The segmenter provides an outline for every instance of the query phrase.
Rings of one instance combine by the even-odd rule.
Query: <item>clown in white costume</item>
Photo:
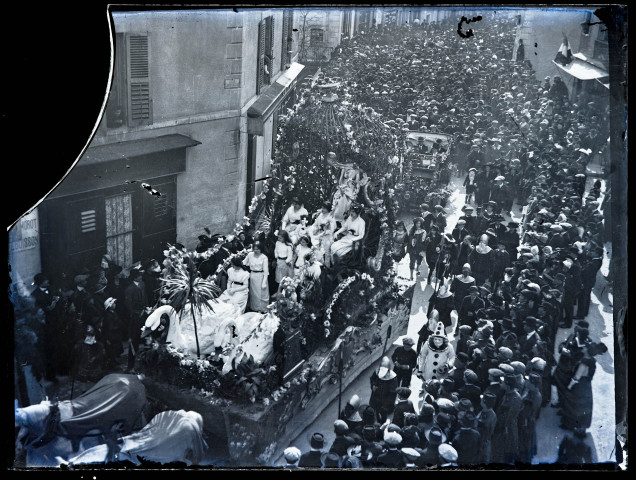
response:
[[[417,375],[425,381],[433,379],[441,380],[446,377],[448,372],[454,364],[455,358],[455,351],[446,334],[444,325],[441,321],[438,322],[435,330],[424,344],[421,349],[417,362]]]

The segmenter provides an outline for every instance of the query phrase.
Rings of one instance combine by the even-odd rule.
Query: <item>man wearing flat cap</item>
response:
[[[397,376],[399,386],[404,387],[409,387],[411,383],[411,377],[417,363],[417,353],[412,346],[416,343],[410,336],[403,337],[402,346],[397,346],[391,358],[394,365],[394,370]]]
[[[300,450],[296,447],[292,446],[285,449],[283,454],[285,462],[282,466],[284,468],[298,468],[298,462],[300,458],[301,454]]]
[[[483,394],[479,385],[480,381],[479,377],[472,369],[467,369],[464,374],[464,385],[458,390],[458,394],[461,399],[468,399],[476,412],[479,408],[480,404],[480,395]]]
[[[347,448],[353,445],[355,442],[349,434],[349,429],[347,423],[343,420],[339,419],[334,422],[334,429],[335,437],[333,441],[329,450],[330,453],[335,453],[341,457],[345,456],[347,452]]]
[[[443,442],[438,448],[438,453],[439,457],[438,464],[440,467],[444,467],[457,466],[458,454],[455,448],[449,444]]]
[[[378,456],[376,465],[381,468],[401,468],[407,466],[407,460],[406,458],[399,448],[402,442],[402,438],[399,433],[386,431],[384,435],[384,442],[388,449]]]
[[[416,413],[415,408],[412,402],[409,398],[412,392],[410,388],[406,387],[398,387],[397,392],[397,397],[395,406],[391,422],[401,428],[404,427],[404,418],[406,413]]]

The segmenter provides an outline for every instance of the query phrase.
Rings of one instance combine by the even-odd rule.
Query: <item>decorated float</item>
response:
[[[405,148],[405,132],[387,127],[373,110],[354,103],[338,80],[317,77],[302,95],[301,101],[281,118],[271,172],[249,207],[249,213],[230,235],[237,236],[242,232],[265,244],[264,252],[271,258],[281,220],[293,197],[298,197],[311,215],[327,200],[344,214],[352,204],[359,205],[366,226],[364,238],[354,243],[350,253],[335,265],[324,266],[318,284],[309,287],[287,277],[280,282],[265,313],[249,312],[242,314],[232,305],[217,301],[233,257],[245,258],[250,248],[231,250],[226,239],[198,252],[169,247],[164,265],[163,297],[166,304],[154,311],[145,324],[148,329],[158,328],[162,315],[169,325],[165,344],[154,343],[138,354],[136,368],[146,375],[145,383],[149,396],[162,403],[161,410],[187,409],[201,413],[216,465],[270,465],[279,454],[349,383],[383,354],[388,345],[407,331],[411,291],[398,282],[391,253],[393,230],[400,207],[395,193],[400,190],[402,154]]]

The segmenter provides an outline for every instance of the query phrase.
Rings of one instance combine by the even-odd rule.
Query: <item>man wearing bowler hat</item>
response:
[[[438,448],[442,443],[446,442],[447,437],[443,430],[436,426],[430,429],[425,433],[426,445],[422,450],[417,465],[420,466],[430,466],[437,465],[439,460]]]
[[[321,457],[323,453],[324,443],[324,437],[321,433],[317,432],[312,434],[310,441],[310,451],[303,453],[298,462],[298,467],[317,468],[321,468],[322,464],[321,461]]]
[[[462,411],[458,416],[460,427],[454,436],[451,443],[456,450],[458,455],[458,465],[478,465],[480,444],[480,434],[476,428],[477,421],[475,415],[472,411]]]

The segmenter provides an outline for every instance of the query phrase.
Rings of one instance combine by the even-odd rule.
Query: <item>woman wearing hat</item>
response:
[[[445,332],[445,326],[440,320],[436,326],[435,332],[431,335],[423,346],[418,357],[417,372],[418,376],[425,381],[433,379],[444,379],[454,363],[455,357],[455,351]]]
[[[415,280],[416,275],[419,275],[419,267],[424,260],[425,252],[425,242],[427,233],[423,226],[423,221],[421,217],[417,217],[413,220],[413,224],[409,232],[407,251],[409,255],[409,268],[412,273],[411,279]]]

